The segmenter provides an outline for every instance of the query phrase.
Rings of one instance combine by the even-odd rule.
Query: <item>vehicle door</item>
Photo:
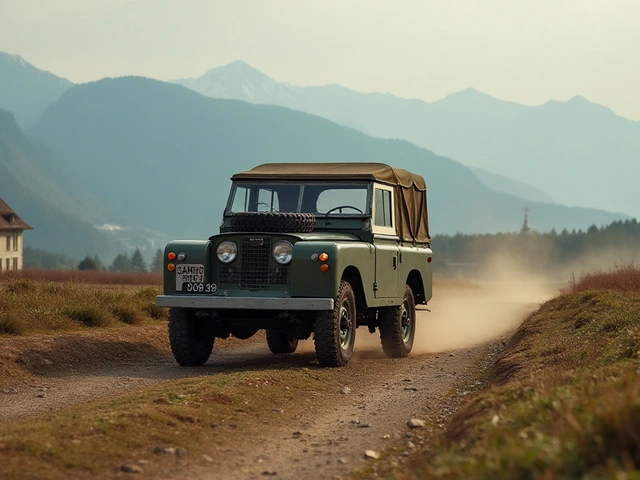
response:
[[[392,186],[374,183],[373,187],[372,216],[372,230],[374,234],[374,244],[376,252],[374,292],[376,298],[385,298],[403,296],[399,292],[398,278],[399,260],[399,239],[396,233],[395,226],[394,192]]]

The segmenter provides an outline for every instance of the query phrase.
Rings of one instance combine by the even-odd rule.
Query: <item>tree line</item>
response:
[[[544,233],[533,231],[526,233],[472,234],[435,235],[432,243],[434,254],[434,273],[445,275],[470,272],[481,273],[482,268],[498,258],[510,259],[531,271],[540,273],[561,272],[571,269],[577,270],[595,265],[612,266],[640,262],[640,223],[635,219],[616,221],[604,227],[591,226],[586,231],[578,230],[569,231],[565,229],[560,232],[554,230]]]
[[[74,260],[66,255],[40,249],[25,245],[23,253],[24,257],[24,268],[29,269],[86,270],[93,270],[119,272],[148,272],[161,271],[163,263],[163,251],[158,248],[149,264],[145,260],[140,249],[136,248],[132,254],[125,252],[119,254],[113,259],[111,263],[104,263],[97,255],[93,256],[88,255],[81,260]]]
[[[157,250],[150,264],[147,264],[139,248],[136,248],[131,256],[126,252],[118,254],[109,266],[105,266],[97,256],[92,257],[87,256],[77,264],[77,270],[98,270],[116,272],[148,272],[161,271],[163,263],[163,254],[161,249]]]

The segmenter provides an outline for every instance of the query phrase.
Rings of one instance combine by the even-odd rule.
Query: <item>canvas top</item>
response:
[[[268,163],[257,166],[250,170],[234,174],[231,180],[242,179],[256,179],[274,176],[285,179],[351,179],[372,180],[394,185],[401,185],[406,188],[413,187],[419,190],[426,190],[426,184],[423,177],[403,169],[392,167],[386,164],[369,162],[351,162],[337,163],[329,162],[325,163]]]

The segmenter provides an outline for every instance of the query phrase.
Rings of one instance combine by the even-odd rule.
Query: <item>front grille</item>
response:
[[[239,265],[223,269],[221,273],[221,281],[225,283],[236,283],[240,288],[253,290],[260,289],[265,289],[270,285],[279,285],[288,283],[287,272],[287,268],[276,264],[271,255],[271,237],[243,237],[240,243],[239,260]]]

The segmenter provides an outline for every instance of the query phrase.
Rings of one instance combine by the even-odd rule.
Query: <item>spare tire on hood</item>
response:
[[[252,232],[309,233],[315,228],[315,215],[310,213],[280,212],[239,212],[232,215],[230,223],[231,229],[235,232]]]

